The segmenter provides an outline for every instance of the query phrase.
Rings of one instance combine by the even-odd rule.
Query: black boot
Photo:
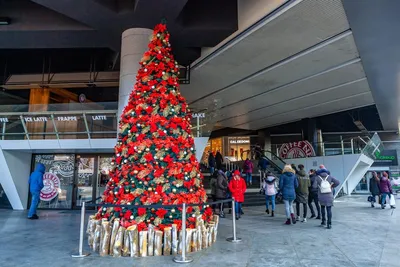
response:
[[[269,209],[266,209],[266,213],[269,214]]]
[[[321,223],[321,226],[326,226],[326,221],[323,220]]]
[[[232,209],[229,209],[229,212],[227,213],[231,214],[232,213]]]
[[[331,229],[332,228],[331,223],[328,223],[327,225],[327,229]]]
[[[271,217],[274,217],[274,211],[271,212]]]

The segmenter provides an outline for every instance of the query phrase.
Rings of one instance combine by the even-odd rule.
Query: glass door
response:
[[[373,177],[373,173],[372,171],[368,171],[362,178],[358,185],[356,187],[355,192],[358,193],[368,193],[369,191],[369,182],[372,177]]]
[[[76,170],[75,197],[74,196],[75,202],[75,207],[80,207],[83,201],[87,202],[94,200],[94,195],[95,193],[94,186],[96,183],[97,172],[96,172],[98,161],[98,157],[94,155],[77,155],[76,158],[77,159],[76,166],[77,166]]]
[[[110,178],[109,174],[112,168],[112,164],[111,164],[113,156],[114,155],[100,155],[99,158],[98,171],[96,187],[96,198],[101,197],[103,194],[105,190],[106,185]]]

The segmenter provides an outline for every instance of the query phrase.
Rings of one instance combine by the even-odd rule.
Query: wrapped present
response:
[[[103,220],[102,223],[102,233],[103,233],[100,245],[100,256],[105,256],[109,254],[110,243],[111,235],[111,230],[110,223],[107,221]]]
[[[140,257],[147,257],[148,253],[148,235],[148,231],[143,231],[139,232],[139,251]]]
[[[130,246],[130,256],[133,257],[139,257],[139,237],[138,232],[137,225],[133,225],[133,226],[128,227],[127,231],[129,236]]]
[[[158,230],[155,231],[154,240],[154,256],[160,256],[162,255],[163,239],[163,232]]]
[[[147,252],[148,256],[153,256],[154,254],[154,240],[155,234],[154,227],[153,225],[149,225],[148,230],[148,250]]]
[[[124,233],[124,237],[123,239],[124,241],[122,249],[122,256],[126,257],[130,255],[130,244],[129,231],[126,229]]]
[[[176,224],[172,224],[172,253],[173,255],[177,255],[178,251],[178,233],[177,226]]]
[[[172,244],[171,227],[165,227],[164,230],[164,248],[163,255],[171,255],[171,251],[173,249],[171,248]]]
[[[110,255],[113,255],[113,250],[115,241],[118,231],[120,223],[120,219],[118,218],[116,218],[113,223],[112,231],[111,235],[110,248]]]
[[[96,223],[95,233],[93,241],[93,251],[98,252],[100,249],[100,245],[101,229],[101,225],[98,223]]]
[[[120,257],[121,255],[122,248],[124,241],[125,228],[121,226],[121,227],[118,228],[118,230],[117,234],[115,238],[115,242],[113,248],[113,256],[116,257]]]

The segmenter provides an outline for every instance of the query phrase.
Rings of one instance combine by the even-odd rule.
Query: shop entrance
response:
[[[44,187],[41,193],[41,200],[39,206],[42,209],[71,209],[80,208],[83,201],[91,201],[101,196],[109,179],[109,173],[112,167],[111,163],[112,159],[112,155],[108,154],[46,154],[42,155],[34,155],[33,166],[34,169],[38,162],[44,164],[45,168],[45,172],[43,180]]]

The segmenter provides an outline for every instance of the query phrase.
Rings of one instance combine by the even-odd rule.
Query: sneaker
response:
[[[221,218],[225,218],[225,214],[223,213],[224,212],[220,213],[219,217]]]
[[[390,206],[391,209],[396,209],[396,207],[394,206]]]
[[[327,229],[331,229],[332,228],[330,223],[329,225],[328,223],[327,228]]]
[[[324,221],[322,221],[321,224],[321,226],[326,226],[326,222]]]
[[[239,216],[236,216],[236,220],[239,220]]]
[[[316,220],[320,220],[321,218],[322,217],[318,216],[317,215]]]
[[[295,224],[296,224],[296,218],[294,214],[291,214],[292,223]]]
[[[31,217],[34,219],[39,219],[39,216],[35,214]]]
[[[371,204],[371,208],[375,208],[375,206],[372,202]]]
[[[297,216],[296,219],[296,221],[300,221],[300,216]]]
[[[315,218],[317,216],[314,214],[312,215],[311,215],[310,219]]]
[[[381,209],[385,209],[385,206],[383,205],[381,205]]]
[[[304,217],[302,221],[303,223],[307,222],[307,219],[305,218]]]
[[[274,211],[271,212],[271,217],[274,217]]]
[[[287,225],[291,225],[291,220],[289,219],[287,219],[285,223]]]
[[[266,213],[269,214],[269,209],[266,209]]]

